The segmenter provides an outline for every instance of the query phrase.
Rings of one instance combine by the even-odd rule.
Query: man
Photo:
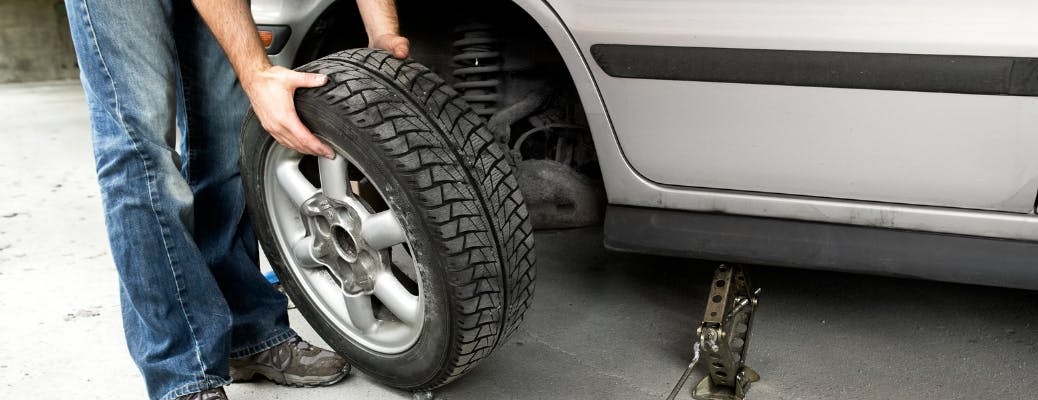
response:
[[[270,66],[260,43],[246,0],[153,0],[145,1],[65,0],[89,106],[95,159],[111,248],[119,275],[124,328],[130,353],[144,376],[150,399],[226,399],[221,387],[233,381],[264,377],[280,384],[299,386],[330,385],[342,379],[351,368],[341,356],[306,344],[287,326],[286,301],[258,272],[256,244],[252,228],[244,213],[243,190],[239,174],[239,127],[249,99],[263,125],[281,144],[301,152],[334,158],[333,150],[310,133],[296,115],[292,98],[296,88],[322,86],[328,78]],[[393,0],[357,0],[372,44],[406,58],[409,42],[399,35]],[[179,153],[174,150],[177,127],[184,135]]]

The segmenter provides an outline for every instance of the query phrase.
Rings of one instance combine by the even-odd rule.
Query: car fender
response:
[[[287,42],[280,52],[269,55],[271,63],[291,69],[296,54],[303,40],[315,22],[336,0],[252,0],[251,9],[256,25],[264,25],[268,24],[288,26],[291,31]]]
[[[632,191],[631,188],[648,188],[651,184],[636,173],[622,154],[614,129],[597,84],[591,72],[590,65],[564,22],[547,1],[539,0],[512,0],[537,23],[552,42],[564,62],[582,103],[585,112],[596,150],[609,203],[627,203],[625,192],[640,198],[645,196],[645,192]]]

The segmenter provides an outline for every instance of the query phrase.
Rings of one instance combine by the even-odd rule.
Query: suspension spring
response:
[[[488,118],[497,111],[502,89],[501,73],[502,69],[502,58],[498,46],[498,39],[494,36],[491,25],[475,23],[456,27],[455,32],[459,38],[452,43],[455,55],[451,58],[455,68],[453,72],[456,82],[453,86],[473,108],[477,115]]]

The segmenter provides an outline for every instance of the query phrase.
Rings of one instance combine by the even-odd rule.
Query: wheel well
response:
[[[551,212],[562,213],[573,208],[573,202],[586,203],[592,198],[604,204],[601,172],[582,103],[566,66],[555,45],[537,22],[515,3],[505,0],[471,0],[444,2],[400,0],[397,5],[402,33],[411,41],[411,58],[419,61],[448,81],[486,122],[497,140],[511,149],[512,159],[522,169],[524,160],[538,160],[538,168],[556,168],[550,172],[539,170],[530,174],[583,177],[589,182],[573,183],[566,179],[548,182],[538,181],[538,185],[596,187],[595,192],[572,197],[564,204],[552,204]],[[327,9],[308,32],[296,58],[299,65],[340,50],[367,45],[367,38],[354,1],[338,1]],[[558,198],[560,193],[542,193],[547,198]],[[603,207],[598,203],[592,215]]]
[[[351,48],[363,47],[367,45],[367,38],[362,21],[355,5],[349,1],[336,1],[324,10],[320,16],[313,23],[303,39],[293,61],[293,67],[297,67],[334,52]]]

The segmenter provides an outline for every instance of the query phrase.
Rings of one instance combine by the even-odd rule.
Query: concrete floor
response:
[[[77,83],[0,86],[0,289],[0,399],[127,399],[144,397],[142,381],[125,350],[121,332],[115,271],[107,251],[97,187],[94,179],[83,96]],[[1038,399],[1038,295],[1034,292],[777,268],[757,267],[752,275],[764,291],[750,347],[749,362],[764,378],[751,389],[751,399]],[[467,377],[435,394],[442,399],[662,399],[687,363],[694,326],[700,317],[712,264],[678,259],[609,253],[602,249],[599,229],[538,233],[539,274],[535,304],[522,328],[509,343]],[[228,392],[236,399],[408,399],[410,394],[382,387],[359,373],[337,386],[318,389],[287,389],[264,383],[231,385]],[[293,325],[311,340],[316,336],[294,310]]]

